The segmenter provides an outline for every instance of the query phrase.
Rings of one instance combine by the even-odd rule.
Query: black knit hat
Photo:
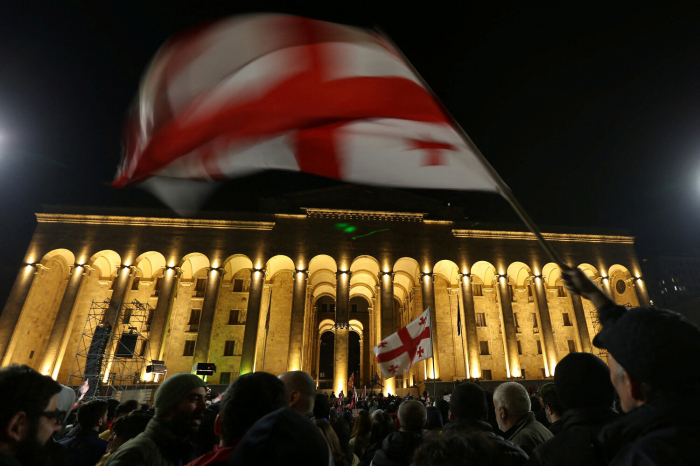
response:
[[[565,410],[597,406],[611,407],[614,399],[614,388],[610,379],[610,371],[608,367],[601,359],[590,353],[571,353],[563,358],[556,367],[554,381],[556,392],[560,402]]]
[[[603,322],[604,328],[593,340],[594,345],[600,348],[607,349],[617,362],[638,382],[646,382],[654,389],[665,389],[680,385],[697,386],[700,382],[700,329],[679,313],[654,307],[639,307],[615,315]]]

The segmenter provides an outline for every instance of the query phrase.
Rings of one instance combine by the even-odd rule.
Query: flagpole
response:
[[[564,263],[548,242],[547,242],[537,226],[514,196],[512,192],[464,130],[437,96],[432,89],[412,64],[398,47],[381,28],[375,27],[376,31],[393,46],[420,81],[425,89],[430,93],[454,126],[458,129],[462,138],[477,157],[477,158],[492,177],[496,183],[500,194],[505,198],[521,219],[534,235],[546,253],[553,262],[560,264]]]
[[[435,354],[433,354],[431,359],[432,361],[433,372],[433,376],[434,392],[433,397],[435,400],[437,395],[436,388],[436,379],[437,377],[435,367]],[[433,344],[433,340],[434,334],[432,318],[430,318],[431,345],[433,350],[437,350]],[[428,311],[428,316],[430,316],[430,307],[429,305],[427,309]]]
[[[272,289],[270,287],[270,291],[268,307],[268,311],[266,319],[265,334],[264,346],[263,355],[262,370],[264,373],[266,354],[266,347],[268,338],[271,307]]]

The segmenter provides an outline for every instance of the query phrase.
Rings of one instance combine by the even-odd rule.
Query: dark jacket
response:
[[[531,455],[535,447],[550,439],[554,436],[549,430],[536,420],[534,412],[529,412],[524,416],[504,434],[504,437],[520,447],[529,455]]]
[[[366,447],[363,453],[360,458],[360,462],[359,462],[358,466],[369,466],[373,460],[374,456],[377,451],[381,450],[382,446],[382,442],[377,442]]]
[[[696,399],[692,396],[681,399],[664,398],[653,400],[625,415],[602,429],[598,437],[604,454],[610,465],[666,465],[673,464],[674,466],[697,465],[700,448],[700,426],[693,412],[688,411],[687,399]]]
[[[136,437],[126,442],[115,452],[111,454],[104,466],[178,466],[190,461],[193,449],[188,440],[179,438],[175,436],[168,422],[155,416],[150,421],[145,430]]]
[[[561,432],[562,428],[562,419],[559,420],[554,422],[549,425],[548,426],[543,424],[546,427],[556,436],[557,434]]]
[[[414,452],[419,445],[422,439],[422,435],[417,433],[401,432],[393,432],[386,437],[382,444],[382,448],[376,452],[372,461],[372,466],[410,466]]]
[[[619,418],[619,414],[609,408],[594,407],[590,408],[580,408],[567,410],[559,422],[559,433],[553,438],[535,448],[528,464],[548,466],[560,465],[573,466],[596,465],[600,458],[594,446],[597,437],[603,426]]]
[[[490,424],[484,421],[467,419],[468,420],[456,420],[449,423],[444,427],[444,432],[456,432],[467,433],[478,432],[486,436],[493,444],[496,450],[497,465],[510,466],[520,466],[525,464],[528,460],[528,455],[519,447],[513,443],[495,434]]]
[[[109,442],[99,438],[99,433],[94,430],[82,431],[72,438],[58,442],[66,448],[66,457],[69,464],[76,466],[94,466],[102,457],[105,453]]]

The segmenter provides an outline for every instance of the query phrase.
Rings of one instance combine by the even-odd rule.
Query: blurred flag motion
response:
[[[391,43],[376,32],[293,16],[270,14],[257,14],[221,20],[169,40],[156,55],[141,83],[139,94],[126,128],[126,152],[113,185],[120,187],[151,179],[150,183],[162,182],[167,187],[170,179],[218,180],[240,176],[267,169],[299,171],[352,182],[389,186],[498,191],[497,185],[481,158],[472,152],[437,101]]]

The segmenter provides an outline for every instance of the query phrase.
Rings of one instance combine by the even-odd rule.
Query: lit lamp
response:
[[[152,360],[151,364],[146,366],[146,373],[161,374],[166,374],[167,372],[167,368],[163,361],[161,360]]]

